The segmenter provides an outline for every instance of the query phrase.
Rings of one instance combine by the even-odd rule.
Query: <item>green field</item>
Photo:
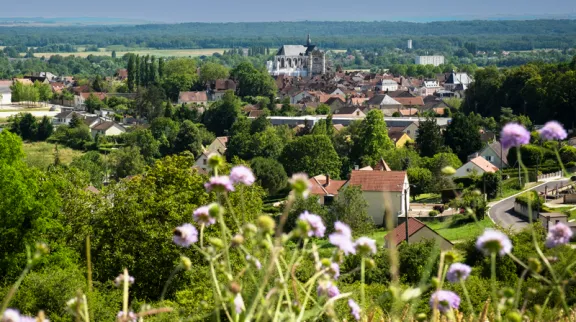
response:
[[[39,167],[37,168],[45,169],[54,162],[54,158],[55,144],[44,142],[33,142],[31,143],[24,143],[24,151],[26,155],[25,161],[30,166]],[[60,160],[64,164],[68,164],[76,157],[81,156],[83,152],[75,150],[59,145],[58,148]]]
[[[157,57],[188,57],[190,56],[195,57],[204,55],[209,56],[215,53],[221,54],[227,49],[223,48],[205,49],[170,49],[166,50],[148,49],[136,49],[132,50],[124,48],[122,51],[116,51],[118,57],[120,57],[127,53],[133,53],[139,55],[153,55]],[[86,52],[82,51],[69,53],[54,52],[36,53],[33,55],[36,57],[43,57],[48,58],[54,55],[69,56],[86,57],[90,55],[107,56],[111,56],[112,50],[105,48],[100,48],[100,51],[96,52]]]
[[[452,242],[456,242],[461,241],[479,236],[486,228],[491,228],[495,226],[490,219],[486,216],[485,218],[477,223],[474,222],[463,225],[456,227],[450,227],[450,221],[442,222],[435,222],[427,223],[428,226],[433,229],[445,238]]]

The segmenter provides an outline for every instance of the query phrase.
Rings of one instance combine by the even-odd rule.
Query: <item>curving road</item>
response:
[[[529,224],[525,217],[520,216],[515,213],[513,209],[516,195],[512,196],[492,204],[488,214],[495,223],[505,228],[509,228],[514,231],[519,231],[526,227]],[[549,191],[555,188],[556,186],[569,181],[568,179],[561,179],[559,180],[551,181],[537,186],[528,190],[535,190],[539,192],[543,192],[547,186]]]

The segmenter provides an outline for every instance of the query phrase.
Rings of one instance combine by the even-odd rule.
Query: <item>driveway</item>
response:
[[[529,223],[526,218],[515,213],[513,209],[516,195],[512,196],[492,204],[489,211],[489,215],[495,223],[505,228],[509,228],[513,231],[519,231],[527,227]],[[559,180],[551,181],[542,184],[528,190],[535,190],[543,193],[547,186],[549,191],[558,185],[567,183],[569,179],[563,179]]]

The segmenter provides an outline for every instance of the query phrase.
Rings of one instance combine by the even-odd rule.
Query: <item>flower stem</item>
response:
[[[474,308],[471,302],[464,280],[461,279],[460,281],[461,287],[462,285],[464,295],[466,299],[468,305],[470,309],[470,313],[472,316],[472,318],[475,314],[474,313]]]
[[[366,308],[365,297],[365,257],[362,257],[361,262],[361,296],[362,308],[364,309]]]
[[[517,307],[519,303],[521,288],[523,281],[525,277],[528,272],[528,269],[525,269],[522,273],[520,278],[518,282],[517,288],[514,300],[514,308],[518,308]]]
[[[123,280],[123,308],[124,316],[127,321],[129,314],[128,316],[128,311],[129,291],[129,278],[128,271],[125,267],[123,274],[124,279]]]
[[[171,273],[168,279],[163,288],[160,301],[162,302],[163,301],[168,288],[176,274],[180,269],[182,265],[178,265]]]
[[[0,309],[0,315],[4,313],[4,312],[8,307],[9,303],[14,295],[15,295],[21,283],[30,270],[32,265],[28,264],[25,268],[16,282],[10,289],[8,293],[5,297],[2,303],[2,305]]]
[[[498,316],[497,318],[499,319],[499,313],[497,296],[496,281],[496,252],[492,252],[491,255],[491,277],[492,297],[492,303],[494,306],[494,311]]]

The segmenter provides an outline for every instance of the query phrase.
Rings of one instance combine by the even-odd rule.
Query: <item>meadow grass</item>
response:
[[[54,162],[54,156],[55,144],[44,142],[30,142],[24,144],[23,148],[26,155],[25,160],[29,166],[45,169]],[[76,157],[82,156],[83,152],[75,150],[59,145],[58,148],[60,160],[63,164],[69,164]]]
[[[455,242],[477,237],[483,233],[486,228],[491,228],[495,227],[492,221],[487,216],[482,220],[478,221],[478,223],[473,222],[469,223],[459,226],[454,227],[450,227],[451,221],[439,222],[434,222],[426,223],[429,227],[433,229],[442,236],[452,242]]]

